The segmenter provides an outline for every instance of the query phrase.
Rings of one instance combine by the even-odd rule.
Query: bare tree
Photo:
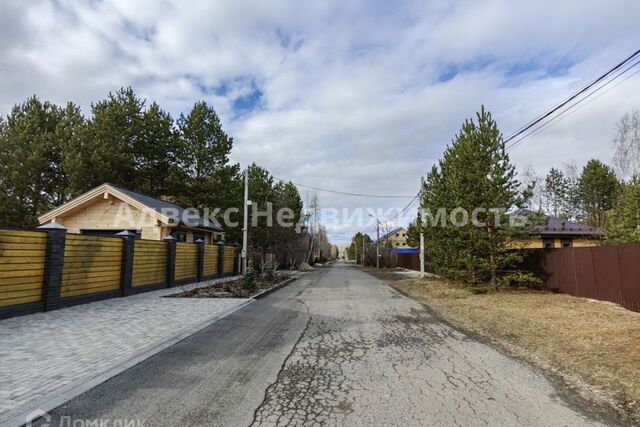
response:
[[[613,144],[615,149],[614,160],[614,165],[619,176],[624,179],[628,179],[640,172],[640,110],[636,109],[631,112],[624,115],[619,121],[616,126],[616,133]]]
[[[579,173],[575,160],[571,160],[570,162],[563,164],[564,168],[564,172],[567,188],[567,198],[566,198],[563,210],[564,216],[568,219],[574,221],[580,221],[582,217],[582,206],[579,185]]]
[[[543,208],[544,200],[544,180],[536,171],[530,162],[524,169],[521,174],[521,192],[530,189],[532,193],[527,207],[533,210],[539,210]]]

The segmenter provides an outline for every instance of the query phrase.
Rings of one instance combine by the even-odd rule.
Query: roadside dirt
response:
[[[256,287],[253,289],[247,289],[243,287],[243,280],[241,279],[231,281],[193,289],[168,296],[166,297],[181,298],[249,298],[261,292],[271,288],[289,279],[289,275],[276,275],[271,277],[262,277],[256,278]]]
[[[640,313],[633,312],[611,303],[580,298],[562,294],[524,289],[509,289],[483,294],[474,294],[465,286],[431,278],[409,278],[392,270],[365,269],[365,271],[387,282],[399,290],[423,302],[445,320],[462,329],[478,335],[497,345],[510,354],[527,361],[562,381],[596,406],[611,406],[629,422],[635,424],[640,423]]]

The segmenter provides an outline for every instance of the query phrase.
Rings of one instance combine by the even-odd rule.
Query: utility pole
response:
[[[376,269],[379,269],[380,257],[380,231],[379,233],[380,226],[380,222],[376,217],[377,227],[377,238],[376,257]]]
[[[420,250],[419,254],[420,264],[420,273],[421,277],[425,276],[424,266],[425,258],[424,238],[424,234],[422,230],[422,224],[420,224]],[[419,206],[419,214],[421,209],[422,205],[424,186],[424,177],[421,176],[420,182],[420,186],[419,199],[420,197]],[[417,223],[417,217],[416,220]]]
[[[364,259],[365,253],[365,238],[363,233],[362,235],[362,244],[361,259],[362,267],[365,267],[365,257]]]
[[[379,269],[380,247],[380,234],[379,230],[380,226],[380,220],[376,217],[373,215],[369,213],[369,216],[375,219],[376,220],[377,232],[376,256],[376,269]]]
[[[309,213],[313,208],[313,215],[310,219],[310,243],[309,252],[306,260],[309,262],[314,258],[313,253],[314,249],[314,245],[316,238],[317,217],[318,203],[318,199],[317,195],[314,195],[311,202],[312,206],[309,206]]]
[[[248,210],[249,206],[248,197],[248,167],[244,172],[244,195],[243,202],[244,206],[243,223],[243,239],[241,256],[242,260],[242,274],[246,276],[247,270],[247,255],[248,233]]]

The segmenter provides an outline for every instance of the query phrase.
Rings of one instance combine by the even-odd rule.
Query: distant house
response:
[[[174,203],[132,191],[121,186],[105,183],[38,217],[40,224],[58,223],[66,227],[68,232],[73,233],[102,236],[110,236],[126,230],[136,233],[140,239],[161,240],[170,235],[175,237],[178,241],[189,242],[202,239],[209,244],[224,239],[224,231],[215,219],[203,219],[195,213],[184,209]]]
[[[397,248],[408,247],[407,242],[407,229],[402,227],[398,227],[390,231],[380,238],[380,242],[383,246],[391,248]]]
[[[520,209],[510,215],[524,217],[529,221],[530,227],[527,231],[528,236],[511,243],[511,246],[525,249],[548,248],[575,247],[587,247],[596,246],[601,236],[601,232],[596,229],[580,223],[574,222],[543,214],[539,214],[527,209]]]

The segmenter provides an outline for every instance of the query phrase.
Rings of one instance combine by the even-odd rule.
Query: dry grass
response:
[[[400,289],[422,300],[441,316],[457,326],[487,338],[512,354],[529,361],[541,368],[558,376],[584,397],[596,403],[606,403],[640,423],[640,314],[622,308],[616,304],[548,292],[519,289],[475,295],[467,287],[433,279],[409,279],[393,273],[374,273]]]

